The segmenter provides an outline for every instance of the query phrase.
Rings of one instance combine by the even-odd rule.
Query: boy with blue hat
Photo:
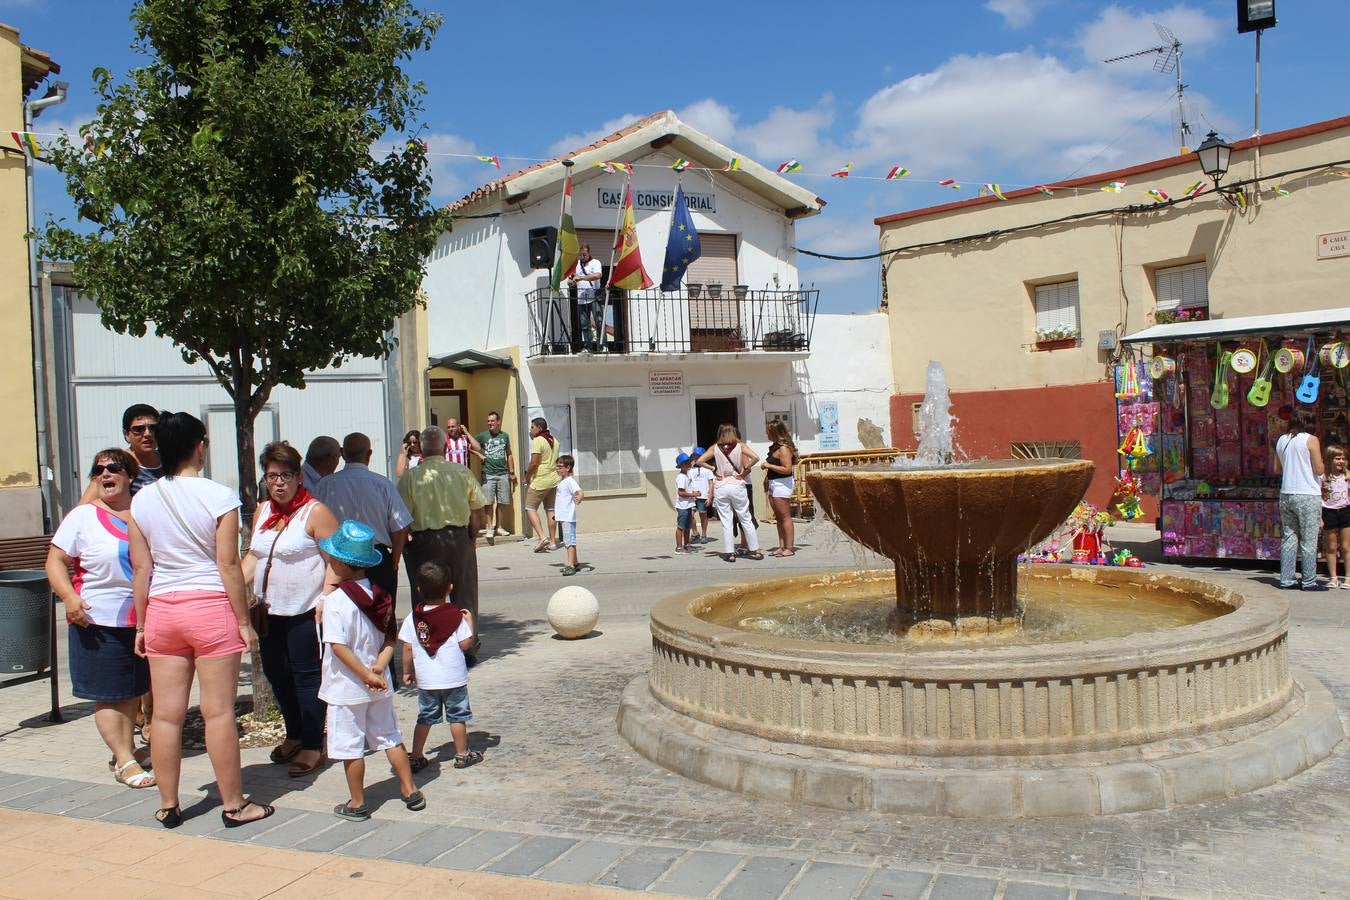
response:
[[[696,446],[690,453],[691,463],[690,477],[692,489],[695,493],[695,507],[696,519],[691,518],[698,526],[697,533],[691,535],[688,544],[705,544],[711,542],[707,535],[708,519],[708,510],[712,503],[713,478],[711,468],[697,465],[696,461],[705,453],[705,448]]]
[[[348,519],[330,536],[318,542],[335,574],[341,579],[337,588],[323,598],[322,639],[325,645],[319,697],[327,703],[327,755],[343,762],[351,798],[333,809],[338,818],[364,822],[371,817],[364,801],[364,749],[384,750],[400,784],[400,793],[408,810],[425,809],[426,800],[415,784],[399,727],[387,674],[397,640],[393,597],[368,579],[364,570],[380,563],[382,556],[374,546],[375,530],[362,523]]]
[[[681,452],[677,456],[675,462],[679,473],[676,478],[676,500],[675,505],[677,516],[675,535],[675,553],[694,552],[690,544],[690,528],[695,509],[696,492],[693,488],[690,470],[692,459],[689,454]]]

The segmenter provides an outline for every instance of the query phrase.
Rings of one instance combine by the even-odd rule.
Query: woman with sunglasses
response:
[[[138,492],[132,503],[129,533],[137,621],[136,652],[149,658],[154,699],[152,754],[161,801],[155,817],[165,828],[175,828],[183,821],[179,798],[183,727],[195,678],[199,678],[199,709],[205,724],[205,740],[223,807],[223,826],[231,828],[269,817],[273,807],[248,800],[242,792],[239,744],[234,705],[243,650],[258,653],[258,641],[250,623],[239,553],[240,501],[236,490],[201,477],[207,446],[206,426],[190,413],[161,413],[155,430],[165,477]]]
[[[94,723],[113,756],[109,765],[117,782],[132,788],[150,788],[157,782],[144,766],[148,758],[135,755],[133,734],[141,696],[149,691],[149,669],[146,660],[136,655],[134,648],[138,620],[134,606],[128,532],[131,486],[138,472],[138,463],[129,452],[114,447],[97,453],[89,475],[98,493],[88,502],[75,507],[61,522],[52,540],[45,568],[52,589],[65,605],[68,628],[68,659],[74,696],[95,703]]]
[[[301,476],[302,460],[298,451],[283,441],[267,444],[259,459],[268,496],[257,508],[249,549],[241,561],[246,582],[253,584],[254,618],[259,634],[263,670],[273,690],[285,724],[286,739],[271,752],[270,759],[275,764],[290,764],[286,774],[293,778],[310,775],[322,766],[326,705],[319,697],[322,655],[315,610],[323,592],[326,563],[317,543],[335,533],[338,523],[332,512],[306,490]]]

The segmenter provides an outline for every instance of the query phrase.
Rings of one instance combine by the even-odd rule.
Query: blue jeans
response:
[[[472,717],[466,685],[456,688],[426,690],[418,689],[418,702],[419,708],[415,724],[428,726],[436,724],[443,720],[449,723],[467,723]]]
[[[1279,506],[1281,517],[1281,556],[1280,585],[1286,587],[1295,585],[1295,570],[1297,558],[1302,557],[1302,584],[1307,587],[1316,583],[1317,542],[1321,520],[1321,499],[1319,495],[1280,493]]]
[[[584,301],[578,301],[578,315],[580,326],[583,346],[596,351],[603,342],[604,325],[603,320],[603,310],[598,296],[588,302]]]
[[[314,611],[295,616],[267,615],[267,636],[260,638],[260,651],[264,674],[271,685],[284,721],[287,740],[300,740],[303,750],[322,750],[324,746],[324,729],[327,705],[318,696],[321,679],[321,653]]]

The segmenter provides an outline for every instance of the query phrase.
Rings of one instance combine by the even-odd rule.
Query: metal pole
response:
[[[1261,196],[1260,179],[1261,172],[1260,157],[1261,132],[1260,127],[1260,77],[1261,43],[1263,29],[1258,29],[1256,33],[1255,52],[1255,81],[1254,104],[1254,170],[1253,187],[1254,193],[1253,202],[1259,206]]]

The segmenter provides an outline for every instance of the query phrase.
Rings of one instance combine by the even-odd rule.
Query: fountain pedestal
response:
[[[811,473],[807,480],[818,505],[849,537],[895,562],[897,621],[902,628],[925,622],[925,630],[935,630],[933,622],[945,622],[956,628],[976,620],[986,625],[1007,625],[1018,616],[1016,556],[1047,536],[1073,509],[1089,485],[1094,467],[1090,461],[1057,459],[952,465],[932,468],[823,470]]]

